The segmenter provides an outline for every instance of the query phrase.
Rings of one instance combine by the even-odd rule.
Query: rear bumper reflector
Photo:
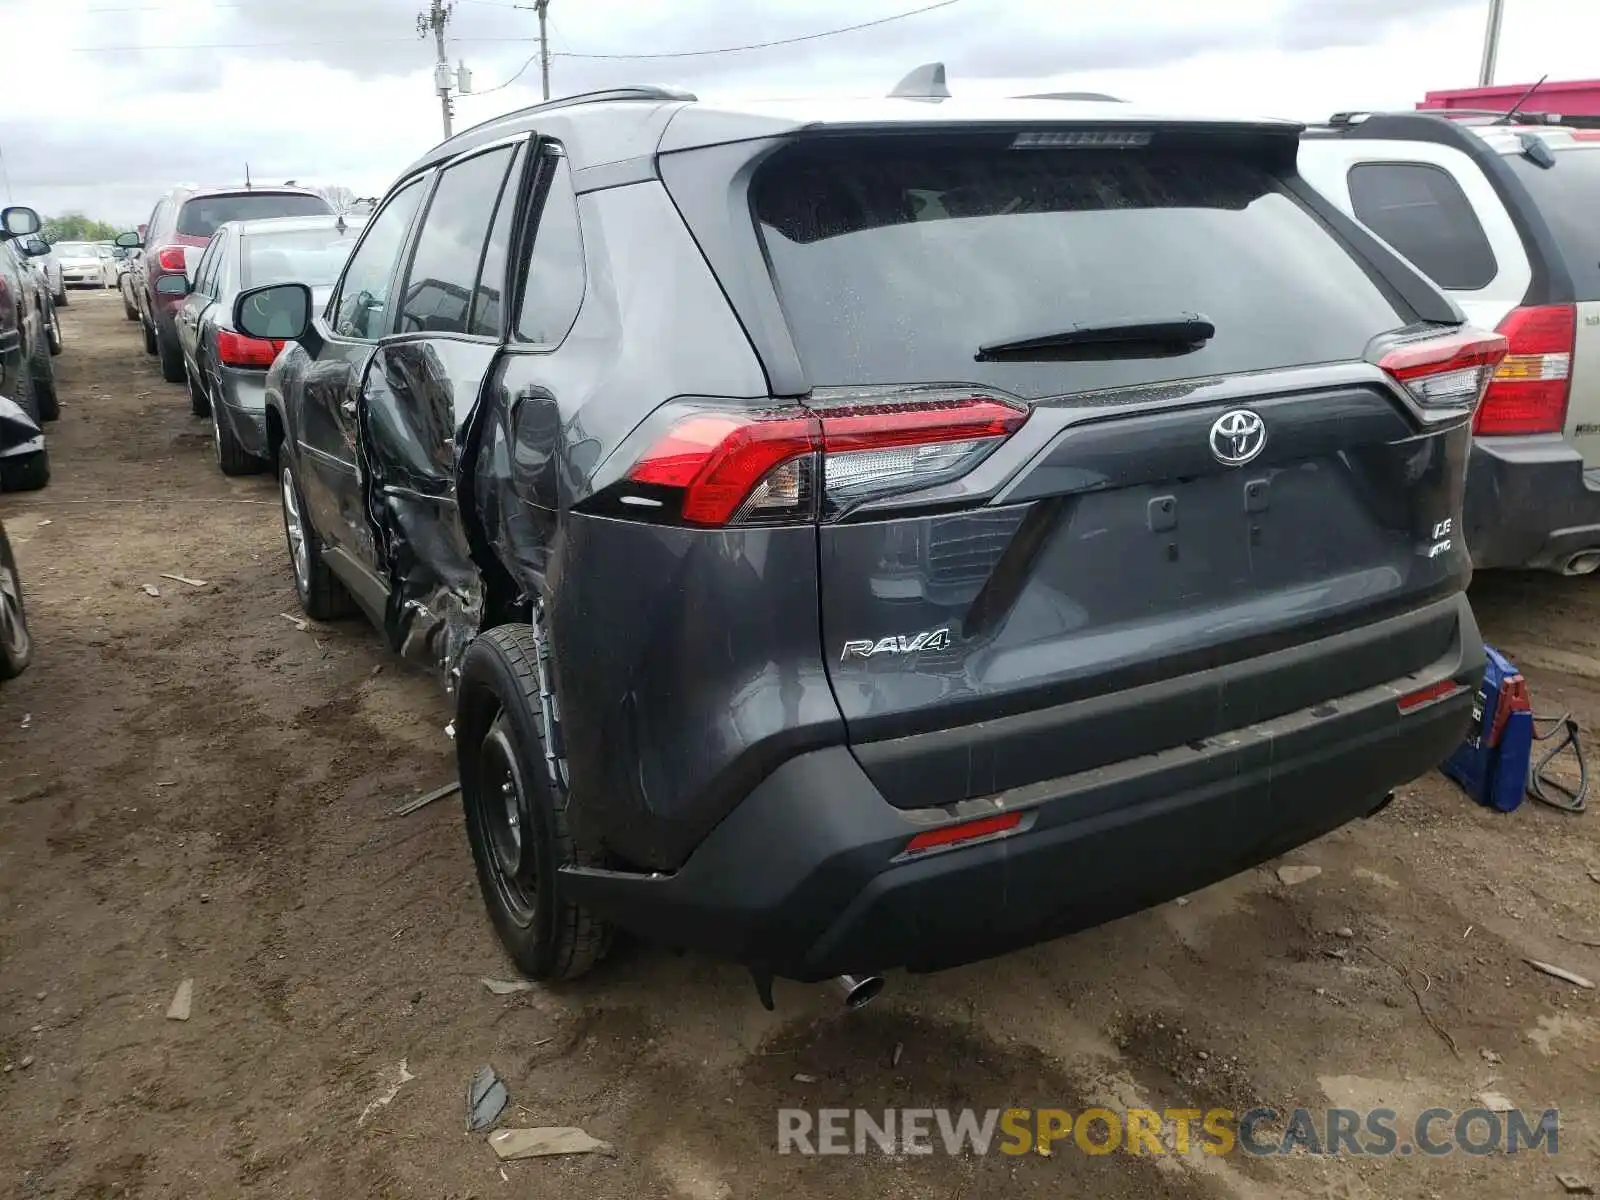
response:
[[[1452,679],[1446,679],[1400,697],[1397,702],[1398,711],[1404,715],[1454,697],[1469,690],[1468,685],[1462,684]]]

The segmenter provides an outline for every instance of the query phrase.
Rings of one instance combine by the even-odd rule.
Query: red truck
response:
[[[1600,116],[1600,79],[1583,81],[1543,82],[1536,87],[1530,83],[1428,92],[1417,106],[1418,110],[1467,109],[1500,112],[1507,111],[1526,96],[1521,108],[1531,111],[1573,116]]]

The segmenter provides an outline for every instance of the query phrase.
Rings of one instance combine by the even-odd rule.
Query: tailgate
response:
[[[1238,672],[1225,688],[1207,673],[1414,609],[1463,586],[1468,560],[1455,534],[1468,433],[1461,421],[1430,435],[1383,372],[1362,360],[1373,339],[1418,319],[1287,186],[1271,155],[1247,143],[1155,137],[1118,152],[996,137],[938,140],[861,135],[779,153],[751,186],[774,278],[825,427],[833,403],[852,403],[850,420],[892,409],[883,398],[932,387],[1027,414],[1011,437],[834,454],[828,441],[820,545],[824,658],[857,755],[891,803],[940,803],[1184,744],[1425,669],[1449,648],[1454,618],[1422,623],[1361,655],[1328,654],[1277,673]],[[988,723],[1024,717],[1038,727],[1024,754],[988,757],[984,771],[952,772],[939,754],[919,765],[880,752],[888,740],[944,731],[976,762]],[[1182,345],[1139,337],[1048,345],[1050,331],[1155,326],[1185,315],[1213,332]],[[1121,692],[1164,687],[1162,705],[1106,718]]]

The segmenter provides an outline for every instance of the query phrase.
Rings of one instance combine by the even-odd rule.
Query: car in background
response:
[[[1410,261],[1459,304],[1473,324],[1505,334],[1510,348],[1475,415],[1461,531],[1477,568],[1539,568],[1576,576],[1600,570],[1600,118],[1449,111],[1341,114],[1306,131],[1298,159],[1305,180]]]
[[[326,307],[298,282],[248,289],[235,301],[234,326],[249,336],[291,339],[268,373],[267,400],[295,592],[315,618],[359,610],[448,686],[467,833],[490,918],[519,970],[541,980],[580,975],[603,954],[611,927],[745,962],[761,981],[855,976],[854,996],[887,966],[930,971],[1019,949],[1188,893],[1382,808],[1391,789],[1434,768],[1464,737],[1485,665],[1457,524],[1472,415],[1506,339],[1471,327],[1432,283],[1298,178],[1299,124],[1160,117],[1117,102],[906,98],[719,106],[674,90],[634,88],[571,98],[503,116],[439,144],[402,174],[367,225]]]
[[[337,217],[292,217],[225,223],[216,230],[190,281],[170,274],[157,283],[163,293],[177,294],[179,284],[187,290],[175,317],[193,413],[210,416],[218,465],[225,475],[241,475],[262,471],[272,455],[265,428],[265,379],[283,341],[240,334],[233,324],[233,301],[242,290],[295,280],[310,287],[316,303],[325,303],[356,240],[365,218]]]
[[[174,316],[184,297],[157,292],[157,284],[164,276],[185,276],[218,227],[229,221],[291,216],[335,215],[330,202],[311,190],[293,187],[245,187],[189,188],[176,188],[156,203],[143,234],[125,233],[116,238],[115,245],[144,249],[134,270],[134,297],[142,326],[146,352],[159,358],[163,379],[175,383],[184,381],[183,358]]]
[[[52,303],[42,276],[30,264],[38,245],[39,217],[30,207],[12,206],[0,210],[0,394],[7,394],[34,421],[50,421],[59,416],[50,333],[53,321]]]
[[[0,395],[0,491],[32,489],[43,486],[48,479],[48,461],[38,425],[12,400]],[[20,574],[4,525],[0,521],[0,682],[15,678],[29,665],[32,651]]]
[[[48,245],[41,237],[25,240],[22,247],[26,252],[25,262],[32,270],[37,281],[37,302],[44,317],[49,353],[57,357],[63,350],[63,339],[56,303],[47,274],[39,265],[42,260],[41,248],[48,251]]]
[[[140,313],[137,305],[135,288],[136,284],[135,272],[143,251],[135,247],[118,246],[117,249],[121,256],[118,262],[118,286],[126,319],[130,321],[140,321]]]
[[[105,288],[115,285],[115,266],[109,247],[89,242],[61,241],[51,246],[51,253],[56,260],[65,286]]]
[[[44,278],[53,301],[59,305],[66,305],[68,301],[61,264],[50,245],[41,236],[28,240],[32,263]]]

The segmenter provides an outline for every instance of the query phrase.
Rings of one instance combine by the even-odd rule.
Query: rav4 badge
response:
[[[948,627],[918,634],[909,637],[904,635],[887,637],[877,640],[849,640],[844,645],[840,660],[866,659],[885,654],[904,655],[923,650],[940,650],[950,648],[951,636]]]

